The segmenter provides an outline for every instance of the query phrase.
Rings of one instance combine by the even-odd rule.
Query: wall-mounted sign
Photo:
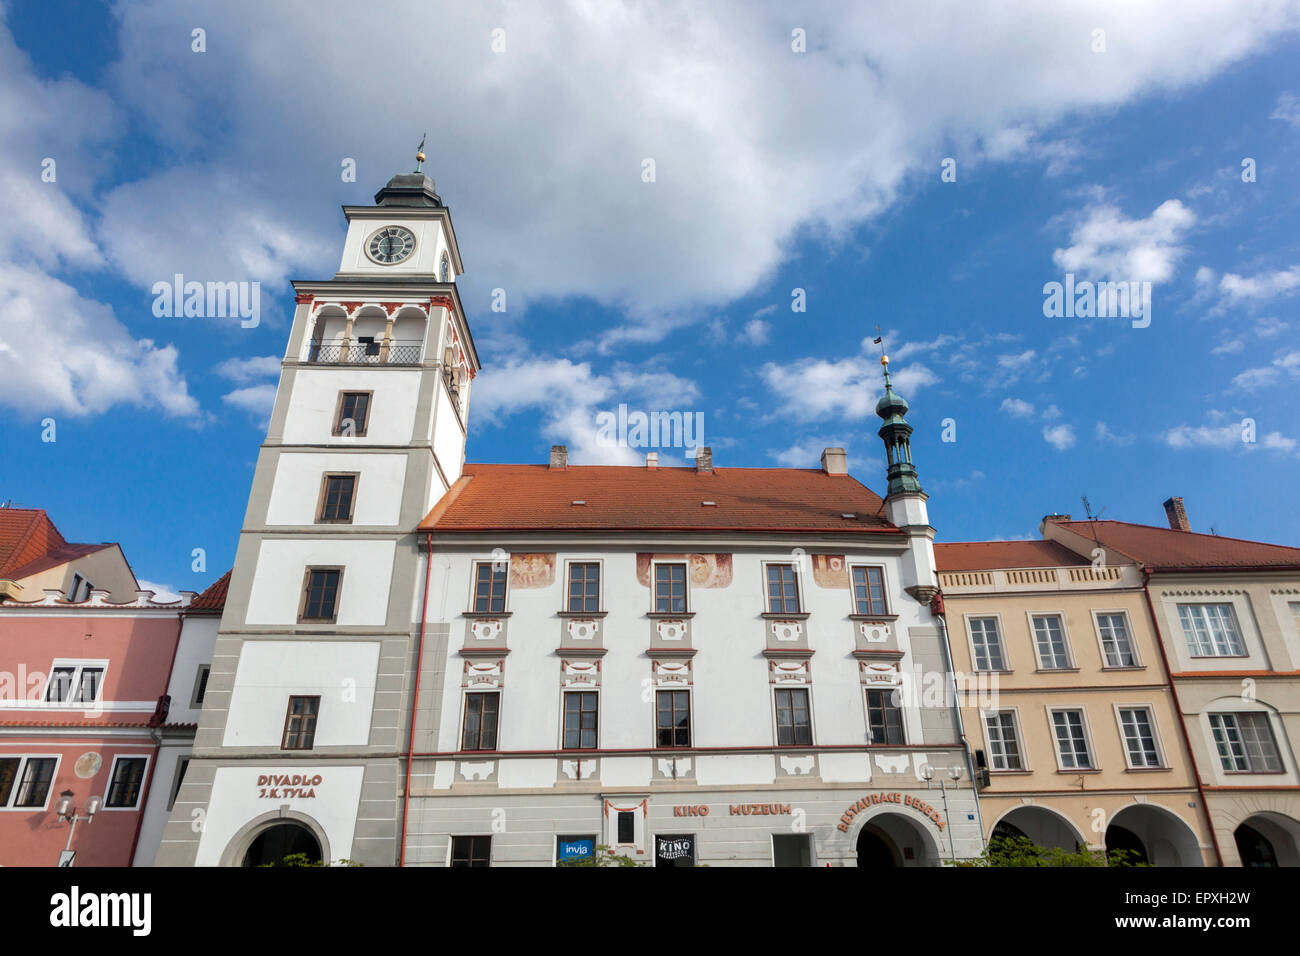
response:
[[[678,805],[673,807],[673,816],[677,817],[692,816],[707,816],[711,809],[706,805]]]
[[[662,835],[656,837],[656,866],[694,866],[695,858],[695,835]]]
[[[262,774],[257,777],[258,797],[266,799],[313,798],[317,795],[314,788],[322,784],[322,775],[284,774]]]
[[[561,862],[592,858],[595,851],[595,838],[577,837],[572,838],[560,837],[557,848],[557,860]]]
[[[730,815],[787,815],[792,813],[790,804],[743,804],[741,805],[730,805]]]
[[[942,831],[945,827],[945,823],[938,811],[921,799],[910,794],[903,794],[899,792],[870,793],[847,808],[836,828],[847,833],[854,817],[859,813],[872,807],[884,804],[895,804],[913,809],[927,817]]]

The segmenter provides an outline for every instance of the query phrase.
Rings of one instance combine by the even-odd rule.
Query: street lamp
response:
[[[71,824],[69,835],[65,849],[60,855],[58,866],[63,867],[71,867],[76,853],[71,848],[77,823],[83,820],[89,824],[101,807],[102,798],[96,794],[89,799],[86,809],[86,816],[77,815],[73,792],[69,789],[61,792],[59,801],[56,808],[58,819]]]
[[[942,775],[939,780],[944,811],[944,817],[947,822],[947,829],[950,846],[951,856],[955,863],[956,857],[954,840],[952,830],[952,821],[948,811],[945,782]],[[962,767],[954,765],[947,769],[948,776],[954,783],[962,777]],[[922,775],[928,785],[935,775],[934,768],[927,763],[922,769]]]

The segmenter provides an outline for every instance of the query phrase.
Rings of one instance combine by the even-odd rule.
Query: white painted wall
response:
[[[289,696],[318,694],[321,698],[314,747],[367,745],[380,648],[379,642],[256,641],[243,644],[237,669],[223,743],[226,747],[280,747]]]
[[[394,207],[391,219],[358,219],[350,221],[344,247],[339,271],[349,273],[367,273],[379,276],[407,276],[422,275],[437,278],[441,253],[448,248],[441,222],[434,220],[410,218],[403,218],[401,209]],[[411,256],[402,263],[387,265],[376,264],[366,253],[365,245],[374,233],[390,226],[399,226],[409,229],[416,237],[416,247]],[[453,256],[450,266],[450,282],[455,280],[456,270]]]
[[[186,616],[183,621],[179,645],[172,671],[167,692],[171,697],[169,723],[198,723],[201,707],[190,707],[200,666],[210,664],[220,622],[220,616]]]
[[[264,540],[260,545],[245,623],[251,626],[291,626],[296,624],[303,593],[305,569],[310,566],[344,566],[338,609],[338,626],[386,624],[388,597],[393,573],[396,542],[392,540],[358,540],[350,538],[313,538],[306,540]]]
[[[373,445],[406,445],[413,439],[420,380],[423,373],[421,369],[396,367],[376,368],[301,366],[294,378],[285,424],[284,444]],[[344,391],[372,391],[367,435],[348,438],[333,435],[339,392]]]
[[[435,429],[433,438],[435,455],[449,485],[460,477],[463,461],[466,436],[464,429],[453,407],[453,398],[447,393],[444,384],[439,383],[438,387],[440,391],[436,414]]]
[[[290,809],[310,816],[326,832],[332,863],[350,856],[364,770],[363,766],[312,765],[293,763],[285,765],[262,765],[251,767],[225,767],[217,769],[208,810],[198,848],[195,866],[218,866],[222,853],[238,831],[250,820],[287,805]],[[285,773],[312,776],[320,774],[323,779],[315,798],[290,797],[271,800],[258,798],[257,776],[269,773]]]
[[[153,866],[169,814],[167,804],[175,778],[177,764],[180,759],[191,756],[191,744],[187,741],[182,744],[171,744],[164,742],[155,756],[152,771],[154,775],[151,783],[132,866]]]
[[[507,594],[509,656],[506,661],[498,746],[503,752],[560,747],[562,699],[558,645],[567,560],[601,560],[606,657],[602,660],[599,747],[608,749],[654,746],[654,710],[650,660],[644,654],[650,642],[651,589],[637,582],[635,550],[591,550],[558,553],[555,583],[546,589],[511,589]],[[692,705],[693,742],[700,747],[770,746],[775,743],[773,695],[765,649],[765,560],[790,561],[790,551],[734,552],[732,585],[718,589],[691,588],[688,597],[696,653]],[[822,588],[807,574],[800,576],[812,657],[813,740],[816,745],[862,745],[867,739],[865,698],[855,658],[851,590]],[[452,622],[451,660],[459,648],[475,642],[461,613],[469,608],[473,561],[491,559],[491,549],[470,553],[446,549],[433,562],[430,619]],[[934,627],[928,611],[901,590],[901,559],[896,553],[849,552],[847,561],[884,566],[890,611],[901,616],[894,624],[901,649],[908,650],[908,627]],[[755,759],[700,758],[699,773],[715,783],[770,784],[775,769],[771,755]],[[459,750],[464,697],[459,666],[447,670],[438,750]],[[643,770],[607,757],[602,759],[602,777],[609,786],[643,786]],[[870,767],[862,759],[830,761],[826,768],[837,780],[869,780]],[[919,711],[914,705],[903,710],[907,744],[924,744]],[[511,779],[524,779],[522,770],[510,769]]]
[[[405,455],[314,453],[283,453],[279,457],[268,508],[267,525],[306,526],[315,525],[323,476],[328,473],[360,473],[355,489],[353,525],[396,526],[398,522],[407,460]]]

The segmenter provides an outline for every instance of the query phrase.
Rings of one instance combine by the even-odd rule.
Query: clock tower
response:
[[[339,269],[331,279],[295,281],[296,307],[268,432],[261,446],[193,751],[156,859],[157,865],[258,865],[297,851],[331,862],[347,859],[375,866],[397,862],[402,775],[425,565],[414,529],[462,473],[471,384],[480,366],[455,283],[463,268],[449,211],[424,171],[422,151],[415,172],[396,175],[376,193],[374,205],[342,207],[348,225]]]

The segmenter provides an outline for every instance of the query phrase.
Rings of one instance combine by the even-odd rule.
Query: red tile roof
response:
[[[62,565],[105,549],[115,547],[113,544],[66,544],[46,552],[30,562],[20,567],[15,567],[5,575],[11,579],[19,580]]]
[[[1087,539],[1095,539],[1102,545],[1125,555],[1153,570],[1176,570],[1300,568],[1300,548],[1290,547],[1232,538],[1110,520],[1060,522],[1063,527]]]
[[[20,568],[52,550],[63,546],[67,543],[42,509],[0,508],[0,577],[10,578],[13,570]]]
[[[1027,540],[1018,541],[935,543],[934,548],[937,569],[942,572],[1024,568],[1038,568],[1086,565],[1090,562],[1067,548],[1053,541]]]
[[[189,606],[189,610],[211,610],[218,611],[223,610],[226,598],[232,571],[227,571],[224,575],[196,597]]]
[[[882,499],[851,476],[829,476],[819,470],[771,468],[721,468],[698,474],[695,468],[660,467],[576,466],[554,471],[545,465],[469,464],[463,474],[420,525],[420,529],[440,533],[609,530],[654,532],[665,531],[902,533],[884,518]]]

